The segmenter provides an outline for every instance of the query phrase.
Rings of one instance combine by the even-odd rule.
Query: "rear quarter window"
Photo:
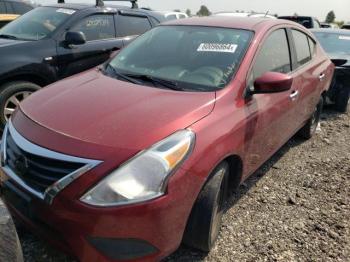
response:
[[[298,66],[301,66],[307,63],[311,60],[311,56],[309,44],[309,37],[305,34],[300,31],[292,29],[292,33],[295,45],[297,57]]]
[[[309,45],[312,58],[313,57],[315,56],[316,52],[316,44],[314,40],[313,40],[309,37],[308,36]]]
[[[150,23],[147,17],[132,16],[126,15],[117,15],[117,35],[118,37],[122,37],[136,35],[140,35],[144,33],[152,28]]]

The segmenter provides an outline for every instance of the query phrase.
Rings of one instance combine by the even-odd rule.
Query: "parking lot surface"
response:
[[[208,255],[182,246],[177,252],[167,259],[167,261],[350,261],[350,139],[350,113],[341,115],[331,110],[326,110],[322,117],[321,128],[315,137],[309,141],[305,142],[297,138],[291,139],[279,152],[240,187],[238,191],[231,199],[227,205],[220,236],[216,246]],[[54,250],[29,233],[22,230],[19,235],[23,246],[24,255],[27,262],[74,261],[64,255]]]

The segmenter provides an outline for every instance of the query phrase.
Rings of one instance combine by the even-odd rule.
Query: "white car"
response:
[[[178,12],[168,12],[164,11],[166,12],[159,12],[161,13],[165,16],[166,20],[174,20],[179,19],[188,18],[188,15],[186,13]]]
[[[264,17],[274,19],[278,19],[274,16],[262,13],[257,13],[239,12],[220,12],[212,15],[213,16],[219,16],[236,17]]]

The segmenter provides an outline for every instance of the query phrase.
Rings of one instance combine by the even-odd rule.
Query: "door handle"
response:
[[[319,75],[319,80],[322,81],[324,80],[326,76],[325,73],[323,73]]]
[[[294,101],[299,97],[299,92],[300,91],[296,90],[292,92],[289,97],[290,97],[291,100]]]

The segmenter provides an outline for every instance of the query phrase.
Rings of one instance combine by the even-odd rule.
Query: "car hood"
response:
[[[0,38],[0,47],[11,46],[15,45],[28,43],[28,41],[16,40],[8,39]]]
[[[38,124],[52,131],[68,137],[82,141],[116,148],[141,150],[166,137],[180,129],[186,128],[211,113],[215,103],[215,92],[181,92],[138,85],[114,79],[106,76],[94,69],[59,82],[47,88],[42,89],[25,100],[20,107],[21,111],[29,118]]]

